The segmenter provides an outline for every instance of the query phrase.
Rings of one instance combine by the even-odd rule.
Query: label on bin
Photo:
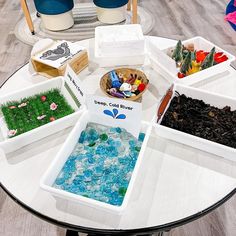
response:
[[[141,103],[112,98],[96,96],[88,96],[87,103],[88,111],[93,118],[97,119],[97,123],[104,125],[124,128],[136,137],[138,137],[141,127],[142,106]]]
[[[66,83],[69,87],[78,100],[80,104],[84,104],[85,102],[86,95],[81,81],[78,76],[68,64],[66,70],[64,77],[64,79]]]
[[[58,68],[63,65],[72,58],[86,48],[71,42],[65,41],[59,41],[54,43],[52,43],[54,44],[42,52],[33,57],[33,59],[37,61],[55,68]]]

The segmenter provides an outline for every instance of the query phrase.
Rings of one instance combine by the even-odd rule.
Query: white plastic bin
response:
[[[59,189],[52,187],[53,184],[58,175],[77,143],[81,133],[86,127],[88,122],[98,123],[99,118],[90,115],[87,111],[81,117],[64,144],[58,153],[51,165],[42,178],[40,182],[40,187],[45,190],[51,193],[55,198],[59,197],[60,199],[69,200],[85,205],[89,207],[96,208],[102,210],[108,211],[112,213],[119,214],[126,206],[132,190],[140,166],[144,153],[151,130],[151,124],[143,122],[141,132],[145,132],[145,138],[142,145],[135,167],[133,171],[131,179],[122,204],[121,206],[116,206],[85,197],[78,195]]]
[[[142,31],[141,26],[137,24],[128,25],[102,26],[95,28],[95,58],[101,67],[117,66],[128,65],[140,65],[144,63],[145,57],[145,46],[144,37]]]
[[[172,99],[175,95],[175,91],[178,91],[179,94],[184,94],[189,97],[196,99],[202,100],[206,103],[221,109],[226,106],[230,106],[232,110],[236,110],[236,99],[220,95],[214,93],[210,93],[203,90],[185,86],[179,84],[175,84],[174,86],[172,98],[170,100],[163,113],[161,118],[157,124],[157,115],[155,116],[153,121],[153,125],[156,131],[156,134],[167,139],[173,140],[173,141],[185,144],[198,149],[220,156],[233,161],[236,161],[236,149],[211,141],[189,134],[180,131],[161,125],[162,119],[169,106]],[[161,104],[160,103],[157,110],[158,110]]]
[[[170,49],[175,48],[177,42],[170,47],[160,50],[157,45],[150,41],[148,41],[147,46],[152,67],[163,75],[168,81],[172,82],[181,83],[187,85],[192,85],[201,81],[206,80],[210,77],[214,76],[220,73],[227,71],[229,67],[231,62],[235,60],[235,56],[229,53],[212,43],[203,38],[198,36],[182,42],[183,45],[193,43],[196,50],[200,50],[209,51],[214,47],[216,48],[216,52],[222,52],[228,56],[228,60],[213,66],[209,68],[190,75],[183,78],[179,79],[177,75],[178,72],[175,61],[169,56],[168,57],[167,53]]]
[[[14,151],[24,146],[43,138],[66,128],[71,126],[75,124],[81,114],[83,110],[83,106],[79,107],[76,104],[76,103],[66,88],[65,83],[63,77],[59,77],[52,80],[46,81],[36,85],[34,85],[25,89],[20,90],[16,92],[8,94],[4,96],[0,97],[0,106],[8,102],[13,101],[17,101],[27,97],[33,96],[33,95],[48,91],[55,88],[59,89],[67,101],[70,106],[76,111],[69,115],[54,121],[41,126],[25,133],[19,135],[15,137],[9,138],[7,136],[7,127],[2,113],[0,113],[0,147],[7,153]]]

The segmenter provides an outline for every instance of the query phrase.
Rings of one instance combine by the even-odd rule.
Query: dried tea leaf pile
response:
[[[205,103],[201,100],[191,98],[186,96],[183,94],[174,97],[171,102],[169,107],[162,120],[161,125],[190,134],[212,141],[234,148],[236,148],[236,110],[232,111],[230,107],[226,106],[222,109],[220,109]]]

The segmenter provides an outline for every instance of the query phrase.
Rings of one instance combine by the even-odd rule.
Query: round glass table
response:
[[[0,183],[3,190],[19,204],[33,214],[49,222],[68,229],[68,235],[76,231],[94,234],[101,234],[132,235],[166,231],[194,220],[206,214],[222,204],[236,193],[236,163],[214,155],[160,137],[153,130],[146,149],[138,176],[127,207],[121,215],[116,215],[96,209],[83,206],[77,203],[63,200],[56,200],[51,194],[40,189],[39,184],[40,180],[68,135],[71,127],[6,155],[0,149]],[[150,121],[155,114],[157,105],[169,86],[168,82],[156,71],[151,68],[147,57],[144,65],[137,67],[145,72],[150,81],[150,85],[142,100],[143,112],[143,120]],[[77,42],[89,50],[90,66],[79,75],[89,94],[103,95],[99,87],[99,82],[102,75],[112,68],[100,68],[94,58],[94,39]],[[225,73],[195,85],[205,90],[212,91],[236,98],[236,70],[230,66]],[[29,63],[15,72],[5,83],[0,90],[1,95],[38,83],[47,79],[38,75],[31,76]],[[152,40],[162,48],[172,44],[173,40],[155,37],[146,37],[146,40]]]

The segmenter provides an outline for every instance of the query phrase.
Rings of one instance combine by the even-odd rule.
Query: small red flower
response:
[[[55,117],[50,117],[50,121],[52,122],[56,120]]]
[[[214,57],[214,61],[218,64],[220,63],[228,60],[228,57],[227,56],[222,53],[224,52],[217,52],[219,53],[215,53]]]
[[[41,95],[41,101],[44,102],[46,101],[47,97],[43,95],[42,97]]]
[[[205,58],[207,55],[208,53],[209,55],[209,52],[205,52],[202,50],[200,50],[196,52],[196,60],[199,64],[199,62],[203,62]]]
[[[181,79],[185,77],[185,74],[184,74],[180,72],[179,71],[177,75],[179,79]]]

